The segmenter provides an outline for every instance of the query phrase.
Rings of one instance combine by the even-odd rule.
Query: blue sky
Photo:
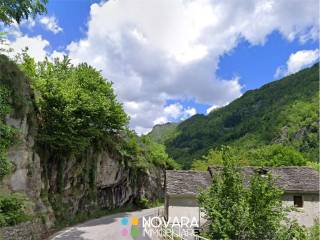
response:
[[[165,0],[161,2],[150,0],[137,1],[129,0],[104,2],[85,0],[50,0],[48,6],[48,14],[31,21],[26,22],[15,28],[15,35],[9,39],[17,53],[24,45],[29,47],[30,54],[40,61],[45,56],[53,58],[68,54],[75,64],[85,61],[101,70],[103,75],[113,82],[119,100],[124,104],[124,108],[131,118],[130,126],[139,133],[144,133],[150,130],[154,124],[160,124],[169,121],[179,121],[197,113],[205,114],[212,109],[227,104],[248,90],[258,88],[264,84],[306,67],[318,60],[319,29],[317,1],[283,1],[248,1],[244,4],[238,4],[234,1],[220,1],[208,0],[186,1],[181,0],[173,1]]]

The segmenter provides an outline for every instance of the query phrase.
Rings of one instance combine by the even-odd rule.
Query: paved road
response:
[[[153,208],[134,212],[128,212],[116,214],[88,221],[82,224],[69,228],[58,233],[50,238],[48,239],[55,240],[134,240],[150,240],[150,238],[141,236],[142,230],[142,216],[148,216],[157,215],[159,208]],[[121,219],[128,216],[129,221],[135,217],[139,218],[139,223],[138,227],[140,233],[138,237],[134,238],[130,236],[130,231],[131,223],[127,229],[129,230],[129,234],[127,236],[123,236],[122,233],[123,229],[126,227],[120,223]]]

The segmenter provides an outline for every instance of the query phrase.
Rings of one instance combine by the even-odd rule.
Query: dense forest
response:
[[[166,145],[167,153],[184,168],[190,168],[195,160],[200,160],[193,164],[194,169],[204,168],[208,153],[216,159],[211,163],[219,163],[221,158],[219,148],[224,145],[230,145],[242,164],[249,165],[296,165],[313,164],[317,161],[319,145],[318,138],[318,114],[319,104],[318,99],[319,63],[311,67],[277,81],[264,85],[260,89],[247,91],[243,96],[224,107],[214,110],[207,115],[198,114],[176,125],[167,124],[162,126],[158,126],[148,135],[153,139]]]

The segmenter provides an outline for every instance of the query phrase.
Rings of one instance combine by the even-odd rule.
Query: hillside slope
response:
[[[164,124],[159,124],[154,126],[151,132],[147,134],[152,140],[158,143],[163,144],[170,139],[171,139],[175,137],[177,132],[176,129],[177,129],[178,123],[166,123]]]
[[[208,115],[196,115],[184,121],[177,126],[175,134],[171,132],[172,138],[166,139],[165,142],[168,154],[185,168],[189,168],[193,160],[198,158],[207,153],[210,148],[217,148],[223,145],[230,145],[238,148],[245,149],[254,148],[259,146],[277,143],[293,147],[304,155],[308,160],[318,160],[318,114],[319,104],[318,100],[319,82],[319,64],[315,64],[313,67],[306,69],[277,81],[269,83],[256,90],[247,91],[243,96],[224,107],[213,111]],[[149,134],[153,137],[153,132]],[[163,140],[155,139],[161,142]]]

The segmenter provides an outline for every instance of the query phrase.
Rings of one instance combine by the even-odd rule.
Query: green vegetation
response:
[[[0,179],[9,174],[12,168],[12,164],[7,157],[9,147],[18,141],[18,130],[6,123],[6,116],[21,117],[26,113],[30,103],[28,96],[24,94],[27,87],[26,79],[23,73],[19,69],[15,63],[11,61],[4,55],[0,55]],[[0,193],[0,225],[1,227],[14,225],[30,219],[27,215],[26,210],[26,198],[19,194]]]
[[[25,93],[26,89],[28,88],[27,84],[27,80],[24,74],[22,73],[14,62],[9,60],[6,56],[0,54],[0,179],[9,173],[12,165],[7,158],[7,152],[9,147],[18,141],[18,131],[14,128],[6,123],[6,116],[21,117],[25,115],[27,111],[31,104],[31,100]],[[32,124],[30,121],[30,125]]]
[[[25,205],[26,200],[22,195],[16,194],[1,194],[0,197],[0,227],[9,226],[13,225],[26,221],[30,219],[30,216],[27,216],[25,208],[26,204]]]
[[[127,122],[127,117],[123,110],[121,105],[116,101],[116,97],[113,91],[111,83],[106,81],[101,75],[101,73],[86,64],[82,64],[74,67],[66,56],[62,61],[57,60],[53,63],[46,60],[37,64],[31,57],[23,53],[23,62],[21,66],[23,70],[32,81],[32,85],[36,94],[36,103],[40,112],[40,120],[39,142],[48,146],[56,152],[63,153],[81,153],[91,145],[97,143],[107,136],[116,134],[123,129]]]
[[[0,1],[0,20],[6,24],[11,24],[14,20],[18,23],[20,23],[22,19],[27,19],[30,17],[34,17],[39,14],[42,14],[46,12],[45,4],[47,4],[48,0],[8,0],[4,1]]]
[[[127,164],[131,167],[136,169],[140,169],[145,170],[153,166],[156,166],[168,169],[174,169],[179,168],[179,165],[173,160],[169,157],[165,150],[164,145],[152,141],[150,137],[146,136],[139,137],[133,132],[128,130],[124,142],[120,145],[119,150],[122,156],[130,160]]]
[[[311,162],[307,162],[307,160],[302,153],[298,152],[297,150],[290,146],[286,146],[279,144],[272,144],[250,149],[240,149],[234,147],[230,149],[230,154],[236,159],[238,164],[244,166],[249,166],[247,165],[256,166],[303,166],[307,164],[311,164]],[[222,156],[222,150],[215,150],[211,149],[207,155],[198,160],[193,161],[190,169],[197,170],[207,170],[208,166],[217,165],[223,165]],[[317,163],[312,163],[312,167],[315,168],[317,165]]]
[[[7,158],[7,152],[10,145],[18,141],[18,131],[6,123],[6,117],[10,116],[17,119],[27,117],[29,131],[33,131],[33,123],[37,132],[32,133],[36,141],[35,147],[41,156],[42,174],[44,185],[41,195],[44,202],[49,203],[53,207],[56,219],[60,222],[67,223],[71,213],[70,202],[66,202],[64,197],[67,167],[70,161],[76,161],[76,168],[72,169],[74,177],[78,179],[71,187],[72,194],[79,195],[79,189],[86,189],[81,193],[88,201],[86,207],[100,211],[97,205],[97,191],[96,187],[97,161],[93,154],[106,150],[114,159],[118,159],[123,166],[130,169],[131,174],[137,174],[142,173],[153,167],[168,168],[176,168],[177,164],[166,154],[164,146],[154,142],[148,137],[139,137],[133,132],[127,129],[128,118],[122,108],[121,104],[117,102],[111,83],[105,80],[99,72],[86,64],[72,65],[67,57],[60,61],[51,62],[47,60],[38,63],[24,52],[17,58],[19,65],[0,54],[0,176],[8,175],[11,165]],[[23,221],[25,208],[22,202],[18,202],[14,195],[6,195],[3,201],[3,225],[11,225]],[[90,213],[84,213],[79,215],[82,220],[94,216]],[[150,205],[150,203],[142,200],[141,204]],[[11,199],[16,208],[9,206]],[[54,184],[48,184],[53,178]],[[92,158],[88,158],[89,154]]]
[[[223,169],[221,173],[214,176],[213,182],[209,189],[199,194],[199,202],[205,213],[210,223],[207,235],[210,239],[250,239],[254,240],[283,239],[307,239],[307,232],[305,228],[300,226],[295,222],[290,221],[287,217],[287,212],[293,209],[283,207],[281,199],[282,191],[276,187],[275,182],[272,176],[263,177],[257,173],[251,177],[249,186],[245,187],[243,183],[243,177],[236,162],[238,161],[230,154],[230,149],[223,148],[222,153],[222,157]]]
[[[148,136],[155,142],[163,144],[170,139],[174,138],[176,133],[177,133],[176,129],[178,125],[178,123],[167,123],[165,124],[159,125],[155,125],[150,133],[148,133]]]
[[[73,194],[78,195],[79,189],[84,189],[81,194],[88,202],[86,208],[98,210],[96,182],[97,160],[93,155],[103,151],[107,151],[124,166],[132,170],[131,175],[136,176],[154,167],[169,168],[174,168],[178,165],[166,154],[164,146],[153,142],[147,137],[140,138],[127,128],[128,117],[124,111],[121,104],[117,101],[112,87],[112,83],[103,78],[100,72],[85,63],[75,66],[70,63],[70,59],[66,57],[62,60],[57,59],[53,62],[46,60],[38,63],[25,52],[18,57],[22,71],[29,77],[35,96],[35,103],[38,113],[38,124],[37,147],[44,151],[41,156],[45,179],[51,180],[52,173],[56,174],[54,187],[46,183],[42,196],[49,201],[54,210],[56,219],[61,222],[68,222],[71,212],[70,203],[65,201],[64,193],[69,161],[77,162],[75,177],[79,179],[71,188]],[[133,180],[138,181],[138,177]]]
[[[285,152],[298,157],[298,162],[287,162],[288,159],[276,160],[276,165],[299,165],[306,160],[312,162],[317,162],[319,156],[318,125],[319,97],[318,93],[319,87],[319,78],[318,74],[319,70],[319,64],[316,64],[312,67],[301,71],[295,74],[286,77],[281,80],[275,81],[265,85],[259,89],[246,92],[243,96],[224,107],[213,111],[208,116],[200,115],[196,115],[182,122],[174,129],[170,132],[171,138],[165,137],[165,140],[154,138],[160,142],[165,142],[166,148],[169,155],[186,169],[190,168],[194,160],[199,159],[204,155],[207,155],[210,149],[218,149],[223,145],[229,145],[241,152],[254,150],[261,147],[260,152],[264,157],[269,157],[272,152],[277,153],[280,148],[280,152]],[[271,159],[258,159],[266,163]],[[282,149],[276,145],[281,145],[288,148]],[[156,136],[162,136],[160,132]],[[273,165],[273,163],[267,163],[267,165]],[[155,134],[151,133],[149,135],[153,136]],[[266,156],[264,152],[269,152]],[[265,145],[274,145],[269,147]]]
[[[15,130],[11,127],[9,126],[5,123],[5,119],[6,115],[10,113],[10,107],[8,103],[9,96],[9,92],[6,87],[0,85],[0,178],[2,178],[10,172],[11,164],[7,158],[7,152],[8,148],[13,142],[15,134]]]

